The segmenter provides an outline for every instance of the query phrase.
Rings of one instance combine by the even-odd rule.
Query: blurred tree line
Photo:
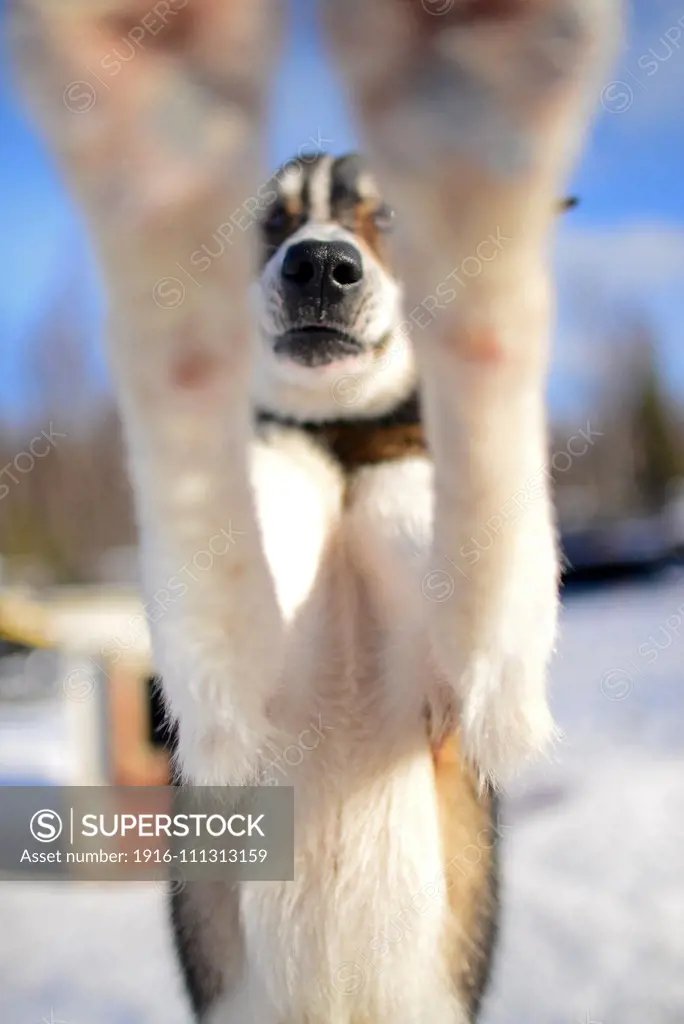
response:
[[[88,582],[101,575],[101,559],[109,551],[134,545],[135,537],[130,497],[123,469],[118,422],[114,411],[110,408],[81,428],[63,422],[57,413],[50,417],[48,426],[20,432],[0,423],[0,468],[5,468],[0,481],[0,554],[4,561],[6,574],[23,576],[33,582]],[[51,433],[54,440],[46,455],[47,440]],[[34,457],[32,451],[41,453]]]
[[[76,297],[66,289],[44,315],[33,334],[26,356],[26,412],[20,426],[0,414],[0,555],[4,577],[38,583],[89,582],[101,575],[101,560],[107,552],[136,544],[131,499],[124,469],[118,418],[111,397],[102,386],[94,385],[92,343],[82,320],[75,320]]]
[[[582,455],[561,466],[553,474],[561,526],[583,526],[629,518],[657,515],[684,487],[684,409],[670,398],[658,359],[657,333],[651,323],[637,314],[620,327],[620,336],[608,349],[612,364],[590,413],[591,427],[599,435]],[[553,433],[553,452],[562,451],[573,431],[570,424],[557,425]]]

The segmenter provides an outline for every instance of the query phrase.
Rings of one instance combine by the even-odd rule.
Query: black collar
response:
[[[282,416],[267,410],[256,410],[257,426],[275,425],[304,431],[329,452],[348,473],[364,466],[425,452],[426,446],[422,424],[418,391],[414,391],[410,396],[389,412],[378,417],[348,419],[342,418],[320,421],[300,421],[295,418]]]

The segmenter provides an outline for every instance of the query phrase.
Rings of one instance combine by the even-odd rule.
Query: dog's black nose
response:
[[[348,297],[358,287],[363,277],[363,265],[360,251],[352,244],[342,241],[327,242],[311,239],[294,244],[287,250],[282,267],[282,275],[286,292],[294,301],[319,302],[324,306],[339,302]]]

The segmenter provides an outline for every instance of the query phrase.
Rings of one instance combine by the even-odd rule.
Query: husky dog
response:
[[[554,734],[544,683],[556,627],[558,560],[548,485],[544,394],[551,312],[548,253],[558,191],[572,166],[620,20],[615,0],[324,0],[328,34],[349,87],[374,174],[356,156],[301,158],[260,186],[262,132],[279,27],[275,0],[15,0],[13,41],[26,90],[89,219],[110,296],[109,354],[123,423],[138,517],[146,598],[157,608],[150,628],[169,713],[178,725],[176,772],[190,784],[245,784],[263,776],[263,750],[301,749],[281,773],[297,796],[294,882],[192,883],[174,899],[176,939],[198,1020],[210,1024],[463,1024],[474,1021],[488,970],[496,908],[494,790],[527,756],[543,750]],[[170,590],[180,570],[208,550],[214,555],[181,594]]]

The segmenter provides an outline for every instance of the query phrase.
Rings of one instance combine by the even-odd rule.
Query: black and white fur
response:
[[[558,193],[578,149],[618,21],[615,0],[324,0],[328,29],[377,175],[399,211],[394,274],[367,241],[372,185],[356,181],[367,205],[353,231],[336,215],[329,185],[337,167],[324,159],[306,171],[310,187],[301,224],[266,252],[258,288],[253,277],[262,241],[246,230],[206,271],[199,287],[169,291],[165,284],[226,217],[254,194],[278,20],[275,0],[171,0],[150,10],[146,0],[15,0],[14,41],[38,115],[87,212],[111,294],[109,353],[124,427],[139,523],[146,599],[167,609],[150,627],[170,715],[178,721],[177,770],[195,784],[241,784],[259,777],[265,749],[296,743],[316,725],[324,737],[286,775],[296,791],[295,881],[189,889],[175,907],[177,927],[203,1024],[466,1024],[474,1019],[491,943],[493,847],[489,790],[554,736],[545,680],[556,627],[558,562],[548,487],[544,390],[551,308],[547,250]],[[454,270],[477,258],[482,268],[406,347],[396,334],[401,280],[405,310],[416,310]],[[110,76],[117,41],[142,34],[138,56],[100,88],[89,111],[74,110],[73,87],[93,67]],[[289,285],[307,286],[297,315],[281,278],[288,247],[312,235],[339,250],[310,270],[292,261]],[[428,455],[415,435],[402,456],[392,416],[418,383]],[[178,600],[169,600],[170,580],[228,529],[234,538]],[[352,421],[373,419],[398,457],[344,460],[358,439]],[[330,275],[349,294],[333,296],[333,324],[315,295],[316,275]],[[494,260],[482,245],[492,237],[505,240]],[[398,942],[386,934],[399,915],[406,925]],[[322,348],[307,356],[306,337]]]

